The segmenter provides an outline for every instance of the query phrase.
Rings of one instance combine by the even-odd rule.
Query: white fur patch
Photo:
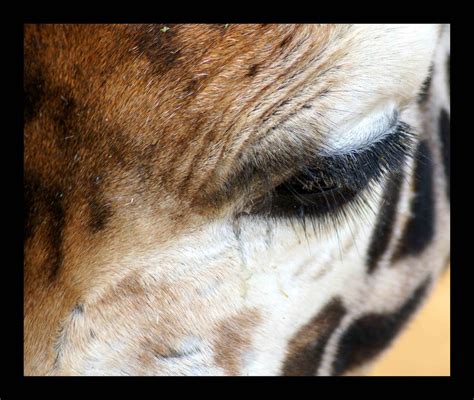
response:
[[[397,120],[396,112],[394,104],[390,104],[378,110],[374,110],[366,116],[351,119],[339,125],[332,131],[328,135],[328,139],[321,148],[321,155],[332,155],[347,154],[353,152],[358,152],[367,148],[394,132]]]

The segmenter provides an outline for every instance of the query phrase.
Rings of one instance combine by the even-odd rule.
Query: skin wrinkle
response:
[[[226,61],[231,65],[233,64],[231,63],[234,58],[238,57],[236,54],[232,54],[230,59]],[[215,125],[211,126],[209,130],[212,132],[217,130],[217,126],[214,124]],[[230,113],[228,113],[225,109],[222,113],[224,116],[224,120],[222,121],[225,121],[225,116]],[[190,165],[190,169],[191,168],[195,167],[194,163],[193,161]],[[225,92],[224,93],[220,95],[220,99],[224,98]],[[196,159],[199,155],[199,151],[195,156]],[[222,70],[218,72],[220,73],[224,73],[224,71]],[[235,106],[230,103],[228,107],[233,106]],[[186,183],[190,178],[186,179],[185,180]],[[209,82],[208,86],[211,87],[211,85]],[[191,174],[188,172],[187,177]],[[205,147],[206,143],[204,143],[203,147]],[[215,99],[218,100],[220,100],[219,99]],[[206,137],[206,135],[203,136]]]
[[[255,138],[253,135],[249,135],[248,138],[241,143],[235,154],[234,160],[237,160],[243,156],[247,151],[248,153],[248,148],[257,147],[259,146],[262,140],[269,140],[270,135],[267,131],[265,135],[255,135]],[[278,122],[271,130],[276,130],[278,126],[284,123],[286,119]],[[312,100],[321,95],[318,94],[309,100]],[[219,158],[222,158],[223,153],[225,150],[223,149]],[[232,172],[227,173],[230,175]],[[202,187],[198,188],[202,190]]]
[[[205,148],[207,144],[211,139],[205,142],[190,164],[189,168],[184,181],[181,185],[182,187],[191,180],[191,176],[196,162],[202,155]],[[225,110],[223,110],[222,115],[224,116],[224,120],[220,123],[224,122],[230,108],[236,106],[230,102]],[[214,124],[210,128],[212,133],[218,130],[219,120],[216,119]],[[217,161],[218,163],[222,158],[221,156],[225,150],[225,147],[223,147]],[[229,122],[228,126],[234,127],[236,121],[235,119]],[[253,104],[256,100],[255,97],[249,100],[249,104]],[[230,64],[233,59],[230,59],[226,61]],[[219,100],[224,98],[226,96],[222,95]],[[242,119],[240,115],[236,117]],[[254,50],[258,52],[258,48]],[[267,85],[266,89],[271,85]],[[207,135],[203,137],[207,139]],[[235,54],[234,58],[238,56]],[[211,173],[214,171],[212,170],[209,172]],[[199,188],[196,190],[198,191],[201,189]],[[271,54],[270,57],[271,58],[273,54]],[[225,133],[228,134],[228,132]]]
[[[223,155],[226,154],[226,164],[221,165],[221,170],[224,171],[229,168],[225,166],[230,164],[239,157],[241,149],[250,147],[253,142],[258,141],[260,135],[254,135],[252,131],[241,141],[239,146],[234,151],[235,155],[229,154],[225,146],[222,148],[217,160],[217,162],[223,161]],[[285,77],[286,70],[281,71],[279,70],[279,75],[262,89],[253,97],[249,100],[247,104],[251,105],[256,103],[258,105],[253,108],[252,112],[256,110],[263,102],[262,98],[273,86],[272,96],[273,98],[275,92],[277,93],[281,90],[281,86],[275,89],[275,85],[279,80],[280,78]],[[272,114],[272,110],[278,107],[278,105],[269,106],[270,108],[263,110],[253,118],[250,119],[250,123],[254,118],[256,126],[260,125],[258,119],[265,123],[265,115]],[[236,124],[234,120],[228,125],[232,127],[233,133],[241,129],[242,129],[242,124]],[[215,176],[215,172],[213,169],[210,173],[211,175],[208,181],[212,181]],[[197,188],[196,192],[203,190],[203,184]],[[299,60],[297,60],[287,67],[288,70]],[[264,132],[268,130],[261,126],[260,130]],[[240,121],[249,120],[249,118],[240,118]],[[292,93],[285,93],[286,97]],[[226,135],[232,133],[226,131]],[[293,90],[297,90],[299,86],[298,86]],[[248,113],[246,117],[250,117]]]

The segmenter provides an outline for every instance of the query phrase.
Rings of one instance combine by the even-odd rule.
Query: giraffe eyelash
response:
[[[315,161],[301,168],[288,179],[267,193],[255,202],[251,214],[278,219],[295,219],[305,224],[308,218],[313,224],[318,223],[326,224],[328,220],[342,222],[352,215],[360,214],[362,208],[366,209],[372,194],[372,185],[377,185],[386,177],[399,173],[406,161],[411,155],[416,141],[410,127],[406,123],[399,122],[393,134],[388,135],[364,150],[342,155],[316,157]]]

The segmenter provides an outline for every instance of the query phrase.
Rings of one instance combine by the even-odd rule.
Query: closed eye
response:
[[[291,177],[276,187],[256,202],[253,214],[265,215],[273,217],[300,217],[304,216],[319,217],[337,213],[342,207],[358,198],[360,193],[370,186],[370,184],[379,182],[387,173],[399,170],[409,154],[413,146],[413,137],[407,124],[400,122],[396,126],[393,133],[386,135],[380,140],[372,144],[366,149],[360,151],[329,156],[318,156],[309,164],[300,169]]]

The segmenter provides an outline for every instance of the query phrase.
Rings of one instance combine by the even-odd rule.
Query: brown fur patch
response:
[[[216,330],[218,335],[214,348],[215,352],[214,358],[217,365],[223,368],[228,375],[238,375],[242,364],[242,357],[251,344],[253,331],[261,319],[261,315],[255,310],[248,309],[231,318],[226,319],[219,324]]]
[[[345,308],[340,299],[334,299],[327,304],[319,314],[314,317],[311,321],[300,329],[294,336],[289,343],[287,351],[288,355],[283,365],[282,374],[289,376],[312,376],[316,374],[322,360],[324,354],[324,350],[331,335],[337,327],[346,312]]]

